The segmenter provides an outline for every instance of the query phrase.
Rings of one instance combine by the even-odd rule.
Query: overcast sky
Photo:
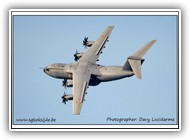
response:
[[[46,118],[53,118],[57,120],[52,123],[61,124],[117,124],[119,122],[107,121],[107,117],[118,118],[137,118],[141,117],[146,118],[158,118],[162,117],[169,118],[174,118],[175,122],[163,122],[168,123],[176,124],[177,106],[177,55],[178,51],[177,40],[177,16],[14,16],[14,67],[14,124],[22,124],[15,119]],[[85,97],[85,101],[80,115],[76,116],[72,115],[72,101],[66,103],[67,105],[63,104],[61,97],[65,91],[69,94],[72,93],[72,89],[68,88],[66,90],[62,87],[62,80],[52,78],[45,74],[40,67],[44,67],[53,63],[72,63],[74,59],[73,55],[76,50],[81,51],[86,51],[82,45],[83,38],[88,36],[90,40],[96,40],[103,31],[110,25],[115,26],[111,35],[101,56],[98,63],[102,65],[124,65],[127,58],[150,41],[156,39],[157,41],[154,45],[144,57],[145,61],[142,67],[142,80],[138,80],[135,76],[112,82],[102,83],[98,86],[89,88]],[[136,124],[147,123],[136,121],[128,123]],[[31,122],[22,122],[29,124]]]

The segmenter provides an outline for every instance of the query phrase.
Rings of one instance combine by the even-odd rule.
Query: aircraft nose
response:
[[[47,67],[43,69],[44,73],[50,72],[49,71],[49,67],[48,69]]]

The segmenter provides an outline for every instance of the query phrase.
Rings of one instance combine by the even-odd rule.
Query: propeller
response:
[[[66,87],[67,81],[67,79],[64,79],[62,82],[62,86],[65,87]]]
[[[84,37],[83,44],[84,48],[87,48],[88,38],[89,37]]]
[[[64,95],[62,97],[62,101],[65,105],[68,100],[65,98],[66,94],[64,91]]]
[[[74,56],[74,60],[77,61],[78,61],[79,58],[76,56],[80,53],[76,50],[75,54],[72,56]]]

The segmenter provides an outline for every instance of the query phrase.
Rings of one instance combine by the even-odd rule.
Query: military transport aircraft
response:
[[[81,111],[82,105],[83,105],[85,96],[87,92],[86,91],[89,86],[96,86],[100,84],[102,82],[107,82],[115,80],[117,80],[135,75],[138,79],[141,79],[141,66],[144,61],[143,57],[150,47],[154,44],[156,40],[153,40],[146,45],[131,56],[128,57],[124,65],[122,66],[103,66],[95,63],[99,60],[98,59],[99,56],[102,52],[103,48],[105,48],[105,45],[114,27],[115,26],[108,26],[106,29],[100,36],[96,41],[88,41],[87,37],[84,38],[83,45],[85,45],[89,47],[87,51],[81,53],[77,52],[74,54],[75,60],[77,62],[75,62],[71,64],[64,64],[60,63],[52,64],[44,68],[43,71],[48,75],[54,78],[63,79],[63,86],[68,87],[73,87],[73,89],[72,94],[70,94],[62,96],[63,102],[65,103],[69,100],[73,100],[73,114],[75,115],[79,115]],[[69,79],[70,81],[67,80]]]

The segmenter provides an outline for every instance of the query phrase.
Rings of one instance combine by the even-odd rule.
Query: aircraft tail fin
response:
[[[130,70],[134,72],[134,76],[135,74],[137,78],[140,79],[142,78],[141,70],[141,66],[144,61],[144,59],[142,59],[142,58],[151,47],[156,41],[157,40],[153,40],[150,42],[142,48],[136,52],[131,56],[129,56],[122,69],[125,70]]]

